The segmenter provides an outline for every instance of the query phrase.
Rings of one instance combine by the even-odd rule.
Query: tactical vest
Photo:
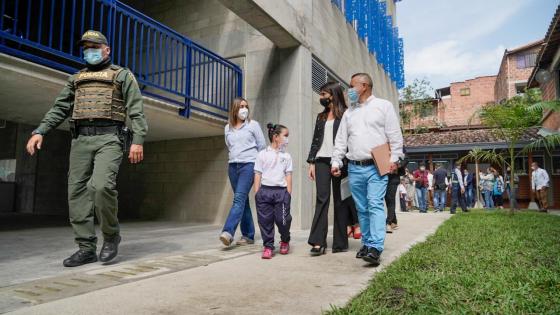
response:
[[[111,64],[111,66],[101,71],[89,71],[86,69],[82,70],[76,75],[74,83],[75,93],[74,106],[72,118],[76,120],[89,119],[106,119],[123,122],[125,121],[126,117],[121,84],[116,81],[118,74],[125,69]]]
[[[455,168],[452,173],[452,184],[459,184],[459,180],[457,174],[455,172]]]

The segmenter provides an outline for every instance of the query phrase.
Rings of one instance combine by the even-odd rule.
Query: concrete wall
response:
[[[145,159],[141,164],[133,165],[127,161],[123,161],[118,180],[119,196],[119,210],[123,218],[141,218],[145,219],[162,218],[182,221],[212,223],[220,222],[225,216],[231,204],[231,192],[227,175],[227,151],[224,146],[224,137],[209,137],[208,138],[186,139],[152,142],[145,143],[146,150]]]
[[[171,0],[167,1],[127,0],[128,4],[201,44],[211,50],[239,64],[244,70],[244,95],[248,100],[255,120],[260,121],[262,128],[268,122],[282,123],[290,129],[291,138],[288,150],[294,159],[294,191],[292,205],[293,227],[310,227],[314,206],[314,184],[306,178],[306,160],[311,140],[315,116],[320,110],[317,97],[311,90],[311,62],[313,55],[345,81],[349,82],[351,75],[356,72],[369,72],[374,80],[374,92],[377,96],[389,99],[397,105],[398,94],[394,84],[389,81],[363,43],[341,13],[328,0],[271,2],[258,1],[270,16],[278,15],[282,23],[293,23],[286,28],[299,32],[297,38],[304,34],[303,44],[288,48],[279,48],[268,38],[216,0],[198,1]],[[127,213],[143,217],[164,217],[190,221],[223,223],[231,202],[231,189],[227,181],[227,151],[222,137],[215,138],[151,142],[146,145],[146,161],[140,166],[123,168],[123,180],[119,185],[124,189],[121,195],[121,209]],[[282,16],[282,8],[295,12],[295,16]],[[190,173],[194,164],[200,171],[194,175]],[[200,142],[209,144],[205,149],[197,148]],[[176,156],[173,143],[182,148]]]
[[[58,130],[54,130],[46,136],[41,150],[33,157],[26,152],[25,147],[30,134],[34,127],[30,125],[7,122],[6,128],[0,129],[0,140],[2,144],[0,148],[0,157],[8,159],[16,159],[16,199],[14,211],[18,213],[27,213],[66,216],[68,212],[67,197],[67,186],[68,158],[70,147],[70,136],[68,132]]]
[[[311,52],[315,56],[341,78],[349,82],[352,74],[359,72],[364,72],[368,73],[372,76],[374,83],[373,92],[376,96],[390,100],[398,111],[398,92],[395,85],[389,79],[382,68],[376,61],[374,55],[370,54],[365,43],[359,39],[357,34],[350,24],[347,23],[343,13],[331,4],[330,0],[320,0],[318,1],[313,1],[313,11],[308,32],[312,34],[309,38],[310,42],[309,48]]]

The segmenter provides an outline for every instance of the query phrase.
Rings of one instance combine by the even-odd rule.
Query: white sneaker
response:
[[[256,242],[252,239],[248,239],[250,238],[244,236],[236,242],[236,245],[241,246],[247,245],[251,245],[255,243]]]
[[[222,232],[219,238],[222,243],[226,246],[230,246],[233,240],[233,238],[231,234],[225,231],[223,232]]]

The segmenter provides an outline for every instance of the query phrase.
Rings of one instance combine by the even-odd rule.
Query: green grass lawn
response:
[[[516,213],[512,216],[504,212],[490,212],[477,211],[466,214],[458,214],[447,221],[425,242],[416,246],[374,277],[367,289],[342,308],[334,308],[329,314],[546,314],[560,314],[560,216],[529,212]]]

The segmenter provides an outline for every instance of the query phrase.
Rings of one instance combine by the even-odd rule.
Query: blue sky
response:
[[[405,76],[407,85],[417,78],[427,78],[434,88],[446,87],[452,82],[465,80],[476,76],[497,74],[504,51],[543,38],[560,1],[556,0],[403,0],[397,4],[397,23],[405,44]]]

